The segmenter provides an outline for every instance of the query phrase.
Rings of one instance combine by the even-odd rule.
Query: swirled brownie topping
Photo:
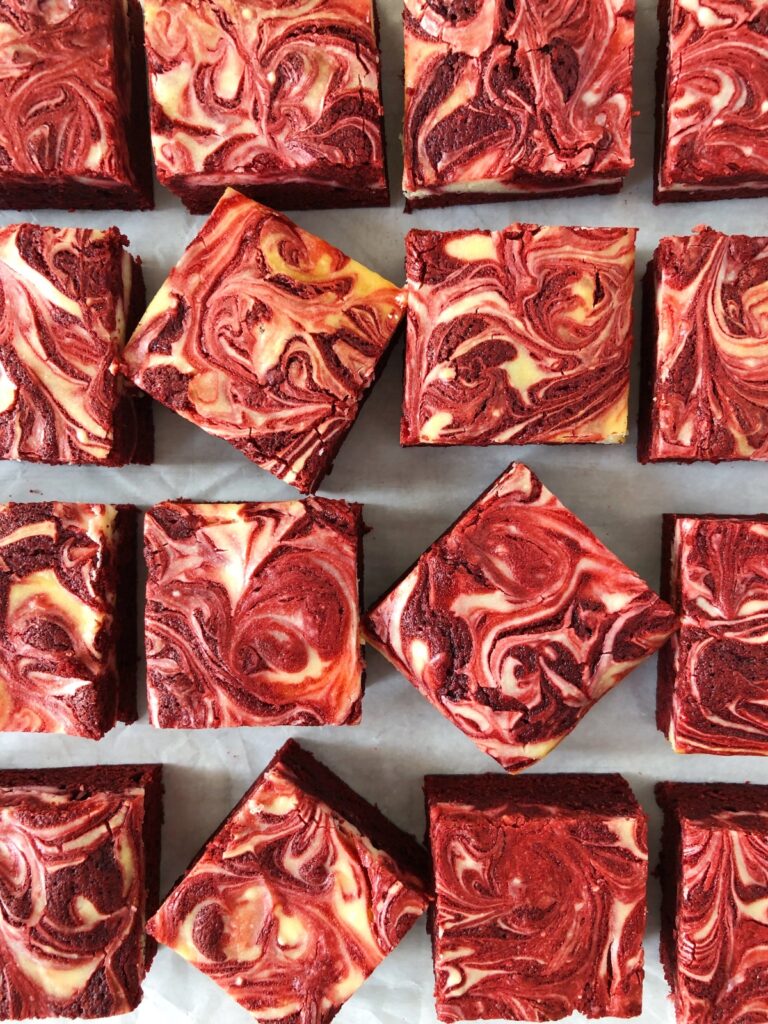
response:
[[[145,521],[145,551],[148,567],[146,634],[150,722],[161,727],[194,728],[235,726],[350,724],[359,720],[362,691],[362,660],[359,636],[359,572],[362,526],[359,506],[326,499],[309,499],[305,502],[222,504],[164,503],[149,509]]]
[[[624,441],[627,429],[635,229],[550,227],[516,224],[501,231],[410,231],[407,237],[408,312],[405,387],[401,441],[405,444],[508,444]]]
[[[405,309],[405,292],[278,214],[229,189],[159,291],[123,353],[128,375],[153,397],[212,434],[224,438],[265,469],[303,491],[312,492],[331,467],[337,451],[355,419]]]
[[[522,464],[513,464],[369,611],[364,620],[365,636],[420,692],[482,749],[510,771],[520,770],[540,759],[568,735],[593,704],[666,640],[676,624],[673,613],[634,572],[627,568]]]

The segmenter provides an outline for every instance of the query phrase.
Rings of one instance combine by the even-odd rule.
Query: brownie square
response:
[[[131,462],[147,464],[153,460],[154,444],[151,401],[118,374],[118,365],[128,332],[135,326],[145,305],[141,264],[125,250],[128,240],[114,227],[106,231],[21,224],[0,228],[0,458],[54,464],[121,466]]]
[[[641,462],[768,460],[768,407],[765,384],[756,367],[768,358],[768,325],[760,311],[768,299],[768,237],[731,236],[700,226],[691,236],[661,238],[645,277],[644,388],[640,406],[638,457]]]
[[[668,514],[664,516],[662,576],[667,598],[680,617],[680,628],[660,653],[658,667],[657,725],[678,753],[741,754],[768,754],[768,714],[765,704],[768,677],[768,516],[692,516]]]
[[[251,460],[305,493],[313,492],[331,468],[337,452],[377,374],[405,309],[405,292],[280,215],[229,189],[153,300],[125,350],[126,372],[143,390],[203,429],[230,442]]]
[[[768,24],[763,0],[750,0],[727,6],[675,0],[658,0],[660,35],[657,72],[657,101],[656,168],[654,196],[655,203],[768,195],[768,81],[765,70],[768,54]]]
[[[389,205],[389,192],[386,171],[377,20],[373,0],[310,0],[299,5],[282,2],[265,5],[261,0],[145,0],[146,44],[149,69],[153,147],[158,178],[195,213],[209,213],[229,185],[270,206],[292,209]]]
[[[656,798],[665,813],[659,869],[662,887],[661,956],[665,975],[672,990],[677,1024],[730,1024],[762,1020],[768,1011],[768,925],[764,911],[768,898],[768,785],[663,782],[656,786]]]
[[[140,0],[66,0],[5,0],[0,7],[0,209],[60,208],[65,209],[152,209],[153,192]]]
[[[326,1024],[408,931],[428,905],[428,863],[423,849],[297,744],[290,740],[277,754],[204,848],[147,926],[150,933],[201,970],[257,1019],[289,1024],[303,1021]]]
[[[529,198],[618,191],[633,164],[630,154],[635,0],[590,0],[564,7],[537,0],[504,3],[496,0],[426,5],[418,0],[405,0],[405,49],[404,190],[407,210],[461,202],[502,201],[514,196]]]
[[[305,502],[206,504],[167,502],[152,507],[146,515],[144,538],[148,573],[145,629],[149,717],[152,724],[164,728],[198,728],[280,725],[342,725],[359,723],[363,690],[363,662],[359,631],[363,523],[360,505],[316,497]]]
[[[364,618],[364,636],[441,712],[504,768],[515,772],[537,762],[567,736],[598,699],[665,642],[676,624],[673,612],[522,464],[512,464],[371,609]]]
[[[163,787],[161,765],[109,765],[28,770],[0,770],[0,845],[5,865],[0,908],[0,1018],[15,1020],[44,1017],[95,1018],[124,1014],[135,1008],[142,999],[142,983],[156,952],[156,943],[144,935],[145,922],[158,906]]]
[[[136,720],[136,509],[129,505],[79,504],[60,502],[0,504],[0,732],[66,733],[98,740],[119,721],[130,722]]]
[[[589,1018],[638,1016],[641,1011],[644,968],[643,939],[646,918],[647,820],[622,775],[559,774],[512,777],[497,775],[427,776],[425,784],[429,840],[434,868],[436,897],[431,925],[438,1020],[448,1022],[484,1019],[555,1021],[578,1011]]]
[[[626,440],[632,325],[635,229],[550,227],[516,223],[501,231],[410,231],[406,239],[408,308],[401,444],[468,445],[547,443],[621,442]]]

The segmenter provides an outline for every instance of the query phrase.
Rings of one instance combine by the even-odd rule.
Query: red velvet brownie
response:
[[[729,236],[701,226],[691,236],[661,238],[646,275],[646,310],[644,334],[644,392],[641,399],[638,457],[641,462],[678,461],[768,460],[768,322],[763,312],[768,299],[768,237]]]
[[[735,1024],[768,1018],[768,922],[765,909],[768,904],[768,786],[743,784],[704,784],[664,782],[656,785],[657,800],[665,813],[659,871],[662,889],[661,960],[673,994],[677,1024]]]
[[[201,852],[148,925],[148,932],[196,966],[257,1019],[282,1024],[326,1024],[402,938],[428,905],[427,858],[421,847],[298,745],[290,740],[277,754]]]
[[[405,0],[405,98],[403,187],[407,209],[457,203],[618,191],[633,162],[630,156],[635,0],[573,0],[555,6],[542,0],[468,0],[459,4]]]
[[[203,429],[230,442],[252,461],[304,492],[313,492],[326,475],[377,373],[405,309],[405,292],[284,217],[229,189],[153,300],[125,350],[126,373],[145,391]]]
[[[118,466],[131,462],[150,464],[154,449],[151,401],[118,374],[119,360],[128,334],[144,310],[144,288],[140,262],[126,251],[127,240],[115,227],[104,231],[23,224],[0,228],[0,458],[59,464]]]
[[[636,574],[620,562],[523,464],[514,464],[431,546],[393,588],[375,603],[364,619],[364,635],[430,702],[507,770],[516,771],[538,761],[567,736],[594,703],[667,639],[675,625],[674,613]]]
[[[266,4],[259,0],[144,0],[150,85],[153,148],[159,181],[180,196],[192,213],[209,212],[229,185],[253,198],[281,209],[388,205],[377,24],[373,0],[312,0],[298,5],[287,0]]]
[[[359,634],[359,604],[363,525],[360,505],[315,497],[302,502],[220,504],[162,503],[149,510],[145,519],[145,552],[148,569],[146,621],[145,625],[149,716],[152,724],[166,728],[196,728],[236,726],[353,724],[360,721],[363,665]]]
[[[662,576],[667,598],[680,616],[680,628],[659,655],[657,722],[677,753],[742,754],[768,754],[768,713],[764,704],[768,681],[768,517],[664,515]]]
[[[0,1018],[14,1020],[43,1017],[98,1018],[127,1013],[141,1002],[143,981],[155,954],[156,944],[144,935],[145,922],[158,906],[162,807],[162,770],[160,765],[107,765],[96,767],[0,771]]]
[[[119,720],[128,722],[136,719],[136,510],[133,506],[47,502],[0,504],[0,731],[63,733],[98,739]]]
[[[516,223],[503,231],[410,231],[406,240],[408,307],[404,397],[401,444],[470,445],[545,443],[622,442],[627,432],[635,229],[544,227]]]
[[[447,1022],[484,1019],[539,1021],[559,1020],[577,1010],[589,1018],[638,1016],[641,1011],[644,964],[642,943],[646,917],[647,819],[621,775],[554,774],[512,778],[503,775],[427,776],[425,787],[429,838],[434,868],[436,897],[431,925],[438,1019]]]
[[[734,5],[721,0],[658,0],[660,35],[657,80],[657,122],[655,203],[768,195],[768,79],[765,69],[768,58],[768,33],[764,0],[746,0]]]
[[[153,194],[141,8],[137,0],[5,0],[0,5],[0,209],[31,209],[51,207],[77,209],[152,209]]]

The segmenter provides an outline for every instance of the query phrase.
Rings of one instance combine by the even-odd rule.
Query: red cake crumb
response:
[[[656,799],[665,813],[659,870],[662,888],[661,960],[674,997],[676,1024],[733,1024],[764,1020],[768,1014],[768,925],[764,909],[768,901],[768,786],[743,784],[708,784],[665,782],[656,785]]]
[[[768,711],[764,705],[768,679],[768,517],[664,515],[662,573],[668,599],[680,617],[680,628],[659,655],[657,722],[677,753],[742,754],[768,754]]]
[[[0,458],[56,464],[119,466],[131,463],[151,464],[154,452],[151,401],[118,374],[119,362],[127,337],[145,308],[144,287],[140,263],[125,250],[128,241],[115,227],[104,231],[23,224],[0,228]]]
[[[67,209],[152,209],[153,195],[141,7],[138,0],[65,0],[2,0],[0,14],[0,209],[62,208]]]
[[[144,391],[208,432],[229,441],[253,462],[306,493],[312,493],[331,468],[336,455],[376,377],[405,309],[405,292],[284,217],[229,189],[153,300],[124,352],[127,375]]]
[[[647,269],[644,337],[644,383],[639,422],[638,458],[642,462],[768,460],[768,325],[763,310],[768,300],[768,237],[728,236],[707,227],[698,227],[691,236],[662,238]]]
[[[142,983],[156,952],[156,943],[144,935],[145,922],[158,906],[163,785],[161,765],[111,765],[30,770],[0,770],[0,839],[4,868],[0,885],[0,1018],[14,1020],[43,1017],[89,1019],[128,1013],[142,1001]]]
[[[472,445],[546,443],[622,442],[627,432],[635,229],[549,227],[515,224],[501,231],[410,231],[406,240],[408,307],[404,397],[401,444]]]
[[[159,180],[180,197],[193,213],[209,213],[229,185],[270,206],[285,209],[389,205],[389,193],[386,171],[377,20],[373,0],[310,0],[300,5],[284,0],[269,4],[254,0],[144,0],[154,156]]]
[[[290,740],[277,754],[201,852],[148,925],[149,933],[203,971],[255,1018],[283,1024],[327,1024],[373,970],[400,941],[429,904],[427,858],[422,848],[297,744]]]
[[[553,774],[512,778],[503,775],[427,776],[425,785],[429,842],[434,866],[436,901],[431,923],[437,1014],[442,1022],[488,1019],[539,1021],[559,1020],[577,1010],[589,1018],[637,1016],[641,1013],[647,872],[647,819],[621,775]]]
[[[725,0],[658,0],[660,35],[657,77],[657,123],[655,203],[768,195],[768,78],[765,72],[768,50],[765,7],[763,0],[744,0],[736,5]]]
[[[675,628],[675,615],[634,572],[621,563],[523,464],[513,464],[369,611],[364,619],[364,636],[441,712],[508,770],[517,771],[537,762],[565,738],[598,700],[663,643]]]
[[[471,202],[618,191],[633,162],[630,156],[635,0],[588,0],[552,6],[542,0],[470,0],[457,4],[405,0],[405,100],[403,188],[407,209]]]
[[[136,720],[136,510],[134,506],[48,502],[0,505],[0,602],[3,612],[0,628],[0,732],[56,732],[98,739],[118,722]]]
[[[146,636],[149,717],[152,724],[166,728],[196,728],[279,725],[352,725],[360,720],[363,685],[363,662],[359,636],[359,607],[363,526],[360,506],[335,500],[315,498],[289,502],[224,504],[163,503],[150,509],[145,519],[145,553],[148,565]]]

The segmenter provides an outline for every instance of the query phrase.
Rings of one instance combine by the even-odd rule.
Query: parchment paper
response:
[[[768,465],[752,464],[641,467],[636,461],[634,424],[627,445],[502,448],[399,449],[402,349],[397,349],[319,493],[362,501],[371,530],[365,545],[366,600],[375,599],[513,459],[521,459],[621,557],[656,588],[662,511],[734,513],[768,512]],[[292,734],[398,823],[420,836],[424,826],[421,781],[425,772],[480,772],[498,768],[375,653],[368,652],[368,687],[361,726],[351,727],[159,731],[148,726],[142,693],[140,722],[118,727],[99,743],[70,737],[0,735],[0,766],[25,767],[162,760],[167,767],[162,884],[164,893],[282,742]],[[323,211],[294,214],[296,221],[396,282],[403,281],[403,236],[410,227],[501,228],[516,220],[549,224],[639,226],[638,279],[660,235],[687,233],[700,222],[728,232],[767,233],[768,199],[736,200],[654,208],[651,203],[653,81],[657,31],[651,2],[639,0],[635,77],[634,170],[622,193],[613,196],[469,206],[404,215],[399,191],[402,52],[399,0],[380,0],[392,202],[389,210]],[[0,463],[0,500],[133,501],[142,506],[173,497],[212,501],[289,499],[297,493],[251,464],[230,446],[156,405],[157,461],[153,466],[118,469],[54,467]],[[675,755],[654,725],[654,658],[611,692],[540,766],[541,771],[620,771],[626,775],[651,818],[651,864],[656,862],[659,821],[651,793],[656,779],[768,781],[768,763],[756,758]],[[423,920],[339,1013],[338,1024],[434,1024],[430,951]],[[40,223],[102,227],[117,223],[143,261],[151,296],[205,219],[188,215],[176,199],[158,185],[154,213],[0,213],[0,224],[30,219]],[[211,982],[166,948],[161,949],[146,982],[142,1007],[123,1019],[128,1024],[242,1024],[252,1019]],[[673,1015],[658,961],[659,892],[651,879],[643,1022],[673,1022]],[[631,416],[636,412],[637,355],[635,351]]]

